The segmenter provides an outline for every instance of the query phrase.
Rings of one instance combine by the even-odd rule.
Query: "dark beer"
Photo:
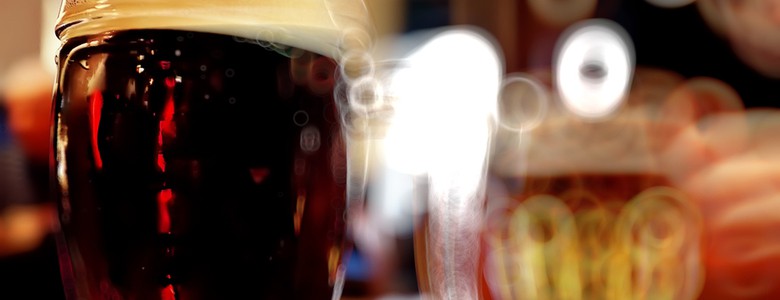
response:
[[[67,39],[58,57],[60,73],[55,101],[55,142],[57,189],[61,212],[60,260],[67,297],[74,299],[330,299],[338,286],[345,231],[345,146],[333,93],[337,64],[328,57],[280,44],[211,33],[170,30],[124,30]]]

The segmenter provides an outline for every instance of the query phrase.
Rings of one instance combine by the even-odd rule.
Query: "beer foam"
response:
[[[346,50],[361,47],[367,48],[371,46],[372,34],[368,12],[362,0],[347,1],[343,0],[224,0],[220,1],[206,0],[189,0],[185,2],[169,0],[68,0],[63,2],[56,30],[62,42],[74,37],[93,35],[111,31],[142,29],[167,29],[206,32],[229,35],[248,39],[282,44],[315,52],[338,59]]]
[[[548,115],[542,124],[530,132],[523,134],[520,142],[514,145],[503,145],[492,165],[499,174],[513,176],[529,175],[542,176],[552,176],[579,173],[615,174],[638,173],[656,173],[658,169],[655,156],[650,147],[650,138],[646,130],[646,120],[636,120],[627,116],[600,123],[586,123],[561,113],[560,115]],[[627,115],[635,115],[635,111],[631,113],[626,112]]]
[[[627,102],[609,119],[593,122],[578,117],[566,109],[554,95],[550,101],[547,113],[536,128],[522,134],[514,132],[499,131],[496,150],[492,163],[493,170],[498,174],[504,176],[556,176],[576,173],[611,174],[663,173],[663,167],[659,160],[665,143],[672,138],[670,130],[688,124],[683,120],[665,115],[662,111],[672,90],[682,84],[683,80],[674,74],[669,74],[652,69],[638,68]],[[534,76],[538,78],[550,88],[548,72],[536,72]],[[678,121],[682,124],[671,124]]]

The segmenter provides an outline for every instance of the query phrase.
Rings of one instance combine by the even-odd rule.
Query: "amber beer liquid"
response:
[[[700,213],[686,195],[675,187],[659,168],[653,154],[649,150],[651,142],[645,131],[647,125],[633,119],[619,119],[600,124],[553,118],[529,134],[534,143],[528,146],[526,162],[497,168],[496,177],[506,188],[506,195],[499,199],[489,199],[487,223],[483,236],[482,262],[484,274],[482,297],[486,299],[696,299],[700,293],[704,279],[701,241],[702,230]]]
[[[57,61],[60,70],[54,103],[55,169],[62,230],[59,242],[61,268],[67,299],[329,299],[341,292],[345,243],[346,146],[335,93],[339,28],[331,23],[316,24],[318,18],[303,20],[299,27],[291,26],[293,14],[337,21],[325,7],[307,6],[318,1],[291,1],[288,7],[275,7],[268,1],[227,1],[218,5],[188,2],[193,6],[179,7],[144,1],[116,1],[105,3],[64,3],[58,32],[63,42]],[[80,19],[110,9],[117,13],[90,20]],[[269,23],[262,26],[247,22],[254,19]],[[153,5],[137,12],[138,3]],[[349,5],[334,14],[349,14]]]

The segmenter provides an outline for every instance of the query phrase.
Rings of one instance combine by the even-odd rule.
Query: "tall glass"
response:
[[[345,212],[348,205],[349,134],[343,125],[350,108],[340,91],[349,86],[338,61],[349,51],[362,51],[370,43],[364,7],[361,1],[290,0],[218,1],[99,0],[95,1],[64,1],[56,31],[63,44],[56,60],[59,68],[54,107],[54,140],[57,191],[62,229],[58,245],[62,273],[67,299],[328,299],[338,297],[343,281],[342,256],[345,250]]]

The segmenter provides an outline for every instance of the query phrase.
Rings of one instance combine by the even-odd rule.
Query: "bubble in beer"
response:
[[[504,81],[499,100],[499,114],[501,126],[508,130],[519,132],[530,131],[540,124],[547,112],[548,98],[546,90],[536,80],[529,76],[524,74],[512,74]]]
[[[362,51],[357,51],[353,50],[347,52],[342,55],[340,66],[340,74],[342,79],[349,82],[355,81],[362,77],[369,77],[374,75],[375,67],[373,60],[369,53]]]
[[[307,112],[300,110],[294,113],[293,117],[293,121],[296,125],[301,127],[306,125],[309,121],[309,117]]]
[[[375,111],[383,104],[383,88],[381,83],[377,79],[366,77],[359,80],[350,86],[348,98],[349,100],[350,106],[353,110],[368,113]]]
[[[280,41],[292,39],[293,35],[288,33],[283,27],[275,27],[271,28],[264,28],[256,32],[255,36],[254,43],[262,47],[267,50],[275,52],[287,57],[294,57],[296,47],[292,47],[279,43]]]
[[[576,25],[569,29],[559,41],[556,47],[555,74],[555,86],[565,107],[577,115],[589,119],[600,119],[608,116],[620,106],[626,96],[633,75],[634,63],[633,45],[624,30],[611,21],[601,20],[589,20]]]
[[[258,30],[255,36],[255,43],[266,49],[271,50],[276,47],[276,43],[270,42],[277,40],[275,31],[267,29]]]
[[[308,126],[301,131],[300,140],[300,146],[303,151],[309,153],[317,151],[320,147],[321,143],[320,136],[320,132],[318,128],[314,126]]]

